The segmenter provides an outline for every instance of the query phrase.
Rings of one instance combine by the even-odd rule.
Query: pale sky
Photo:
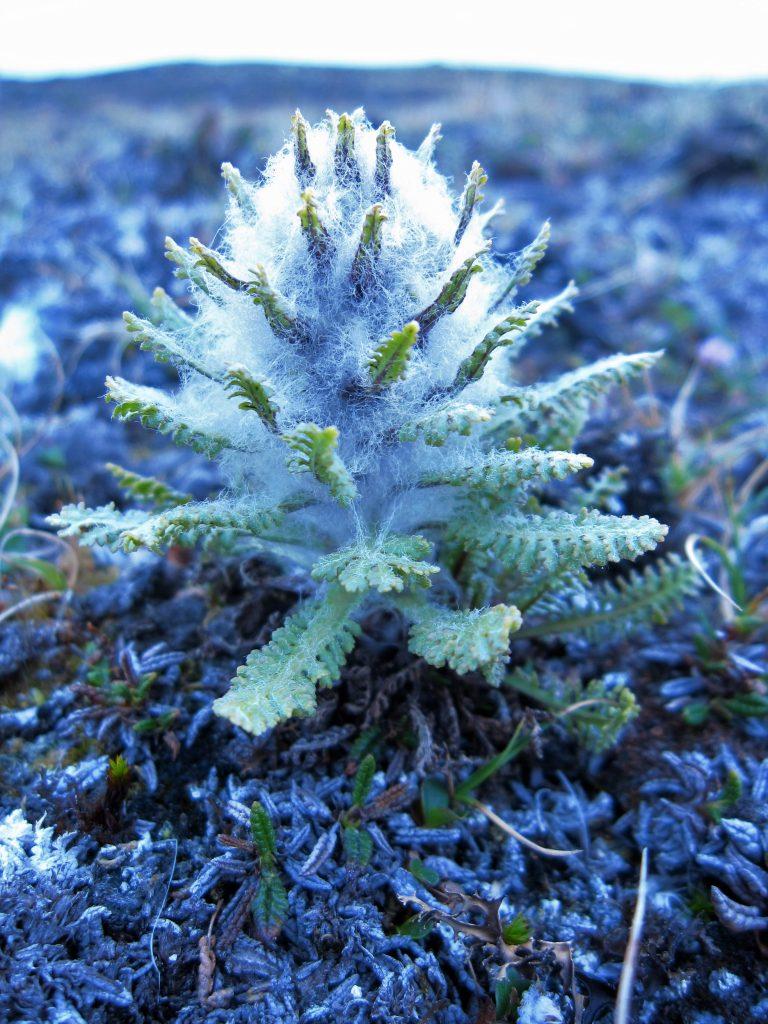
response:
[[[435,63],[579,72],[675,82],[702,80],[728,81],[768,77],[768,0],[579,0],[459,0],[393,0],[311,3],[301,0],[0,0],[0,75],[31,77],[78,74],[181,60],[286,62],[340,65],[393,65]]]

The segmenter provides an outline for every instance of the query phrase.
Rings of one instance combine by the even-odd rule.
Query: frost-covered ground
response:
[[[357,652],[338,689],[324,693],[319,715],[255,741],[208,710],[247,651],[264,640],[308,584],[262,563],[179,555],[106,561],[46,547],[38,535],[15,535],[14,545],[60,571],[41,578],[4,559],[0,610],[76,581],[74,599],[48,599],[0,620],[0,765],[0,1016],[11,1021],[389,1021],[492,1022],[499,960],[491,945],[441,924],[425,936],[409,933],[402,896],[415,895],[439,909],[438,896],[407,871],[414,857],[467,895],[500,900],[504,921],[522,912],[534,937],[499,1019],[530,1023],[610,1020],[635,899],[641,848],[649,848],[648,908],[633,1005],[640,1023],[701,1024],[768,1019],[768,809],[765,605],[755,607],[755,622],[737,629],[727,603],[704,591],[674,623],[609,647],[527,643],[513,648],[513,665],[533,660],[544,675],[631,686],[643,710],[610,751],[595,754],[533,703],[510,689],[492,691],[479,680],[439,679],[405,654],[396,623],[377,622],[378,643]],[[766,586],[768,567],[762,469],[768,450],[764,404],[768,294],[768,86],[681,90],[500,73],[178,68],[55,84],[0,84],[0,365],[3,433],[22,454],[18,490],[6,442],[0,489],[0,530],[37,529],[61,501],[120,499],[105,461],[141,468],[202,496],[215,484],[214,469],[192,454],[109,422],[102,379],[122,366],[147,383],[168,383],[165,369],[125,348],[120,312],[140,308],[156,283],[181,294],[162,253],[164,236],[212,238],[224,214],[219,164],[228,159],[251,177],[280,142],[297,103],[308,118],[364,104],[373,122],[387,117],[413,146],[436,119],[444,124],[438,164],[458,181],[476,158],[490,172],[488,199],[505,198],[497,247],[511,251],[527,243],[547,216],[553,221],[553,246],[537,277],[536,294],[554,292],[573,276],[583,289],[575,315],[530,348],[525,373],[549,372],[615,351],[667,347],[667,360],[633,402],[619,394],[596,419],[580,447],[604,464],[625,463],[629,470],[625,507],[670,522],[672,549],[694,531],[733,543],[748,598]],[[502,748],[522,715],[542,726],[541,738],[479,789],[479,797],[513,827],[542,846],[582,850],[569,858],[543,858],[475,812],[439,827],[424,823],[425,778],[461,778]],[[279,933],[260,931],[249,913],[258,875],[246,819],[254,798],[273,816],[289,908]],[[375,847],[367,868],[351,863],[339,838],[363,744],[371,747],[378,769],[364,817]],[[131,767],[125,792],[108,784],[108,759],[121,754]],[[581,1008],[566,975],[572,958]],[[146,694],[135,688],[156,671]]]

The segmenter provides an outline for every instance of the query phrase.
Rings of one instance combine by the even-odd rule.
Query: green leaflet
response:
[[[392,157],[390,140],[395,136],[395,128],[387,121],[383,121],[378,130],[376,137],[376,158],[374,178],[374,190],[378,201],[387,197],[391,191],[391,171]]]
[[[357,771],[353,787],[352,802],[353,806],[357,808],[362,808],[369,796],[376,770],[376,763],[373,755],[369,753],[361,761]]]
[[[256,846],[262,869],[274,867],[277,851],[276,836],[274,826],[269,815],[262,804],[258,801],[254,801],[251,806],[250,819],[250,827],[252,843]]]
[[[384,339],[371,354],[368,361],[368,370],[370,385],[375,390],[390,386],[405,377],[412,352],[418,338],[419,324],[415,321],[410,321],[402,330],[393,332],[388,338]]]
[[[121,533],[119,543],[123,550],[130,551],[145,548],[159,552],[173,544],[191,545],[225,531],[235,531],[257,536],[271,530],[282,522],[287,509],[282,504],[273,509],[257,509],[247,499],[236,503],[222,499],[206,502],[195,502],[162,512],[133,527],[128,528]]]
[[[352,861],[362,867],[368,864],[373,853],[373,839],[368,831],[353,825],[346,825],[343,830],[342,839],[346,855]]]
[[[242,400],[238,403],[238,408],[255,412],[266,426],[271,430],[276,429],[276,418],[280,410],[271,400],[272,390],[267,381],[252,374],[244,365],[235,365],[228,368],[226,375],[226,389],[229,393],[229,397]]]
[[[91,509],[81,502],[64,506],[60,512],[47,517],[48,524],[54,527],[62,537],[76,537],[80,544],[87,546],[104,546],[117,551],[123,531],[142,524],[151,516],[147,510],[133,509],[123,512],[118,511],[113,503]]]
[[[625,467],[606,467],[590,478],[583,486],[573,488],[568,495],[568,507],[574,510],[581,508],[595,508],[615,513],[621,509],[620,497],[627,491],[627,471]]]
[[[294,714],[310,714],[316,707],[316,686],[331,686],[336,680],[360,630],[351,615],[361,598],[338,587],[331,587],[323,598],[308,602],[275,631],[266,646],[251,653],[238,671],[227,694],[214,702],[214,711],[247,731],[257,735]]]
[[[265,928],[271,932],[277,930],[287,916],[289,906],[288,895],[283,882],[275,870],[271,870],[263,871],[259,879],[257,891],[251,905],[252,914],[258,927]]]
[[[339,116],[337,126],[337,136],[334,157],[335,172],[338,180],[356,183],[360,181],[360,171],[355,152],[355,125],[353,120],[348,114],[344,113]]]
[[[504,683],[537,702],[556,715],[567,732],[574,736],[580,747],[595,753],[603,752],[616,744],[623,728],[640,713],[632,690],[625,686],[608,686],[603,680],[594,679],[583,685],[579,679],[554,677],[541,681],[537,672],[530,663],[505,676]]]
[[[523,575],[538,573],[566,572],[575,568],[602,565],[628,558],[636,558],[655,547],[666,536],[667,528],[648,516],[636,518],[629,516],[615,517],[595,512],[570,513],[560,510],[552,510],[540,515],[526,515],[519,513],[497,516],[482,513],[466,517],[452,529],[455,539],[466,549],[473,551],[480,562],[496,559],[505,567]]]
[[[252,842],[255,846],[259,862],[260,876],[256,895],[251,904],[252,913],[257,926],[271,930],[278,928],[288,912],[288,896],[277,870],[277,842],[274,826],[267,812],[261,803],[253,801],[250,814],[250,826]]]
[[[537,313],[541,304],[534,301],[522,306],[509,315],[491,330],[460,365],[451,390],[457,393],[469,384],[481,378],[492,355],[500,347],[515,346],[517,342]]]
[[[328,486],[333,497],[343,506],[349,506],[357,496],[357,490],[353,478],[336,452],[339,434],[337,428],[333,426],[322,428],[313,423],[301,423],[281,437],[295,454],[287,460],[287,467],[294,472],[310,472],[319,482]]]
[[[332,245],[329,233],[321,222],[316,201],[312,190],[306,189],[301,196],[303,204],[297,214],[310,251],[318,264],[326,264],[332,254]]]
[[[420,324],[420,335],[419,344],[423,345],[429,332],[444,316],[454,313],[463,301],[466,295],[472,276],[483,271],[479,258],[487,252],[488,245],[475,254],[466,259],[452,274],[434,301],[413,318]]]
[[[307,137],[308,124],[297,108],[291,120],[291,124],[294,141],[294,156],[296,177],[301,187],[306,188],[316,175],[316,169],[309,152]]]
[[[355,289],[355,293],[358,298],[362,298],[367,287],[371,282],[374,276],[375,267],[380,255],[382,244],[383,225],[387,218],[382,206],[377,203],[372,206],[365,215],[360,240],[353,260],[350,277]]]
[[[255,217],[256,211],[250,186],[246,182],[238,169],[228,162],[224,162],[221,166],[221,174],[225,182],[228,191],[239,207],[245,217],[251,219]]]
[[[134,336],[131,340],[137,342],[142,350],[150,351],[158,362],[166,362],[178,367],[182,366],[187,367],[212,380],[217,380],[218,376],[212,368],[190,354],[177,338],[156,326],[151,321],[142,319],[129,312],[124,312],[123,318],[127,331]]]
[[[49,522],[58,528],[61,536],[77,536],[80,542],[87,545],[100,544],[115,550],[133,551],[143,547],[158,552],[173,544],[190,545],[224,531],[235,531],[258,536],[280,524],[287,513],[308,504],[309,499],[297,498],[293,503],[286,502],[273,509],[254,509],[252,502],[245,500],[234,502],[223,499],[204,502],[190,502],[154,514],[140,510],[133,510],[123,513],[117,511],[112,503],[96,509],[88,509],[82,504],[65,506],[58,515],[50,517]]]
[[[543,484],[551,480],[561,480],[570,475],[592,466],[593,460],[587,456],[563,451],[548,451],[536,448],[530,448],[519,451],[492,451],[465,467],[445,473],[425,477],[422,482],[426,485],[436,485],[445,484],[479,489],[494,494],[502,492],[508,488],[531,482]]]
[[[291,343],[295,342],[299,343],[306,342],[308,335],[307,327],[297,318],[287,312],[284,301],[271,287],[265,270],[262,265],[257,265],[252,272],[252,277],[247,286],[247,290],[256,305],[261,307],[263,311],[268,324],[274,335]]]
[[[551,382],[517,389],[502,399],[507,409],[497,413],[494,431],[500,427],[509,428],[515,433],[522,433],[527,422],[547,430],[547,444],[567,446],[583,427],[592,403],[605,392],[614,386],[626,383],[635,376],[654,365],[663,353],[659,351],[631,355],[617,354],[565,374]]]
[[[626,576],[604,581],[586,588],[573,589],[547,596],[544,602],[536,605],[521,631],[521,637],[534,637],[582,634],[594,641],[622,635],[644,623],[662,624],[682,605],[686,596],[695,593],[701,584],[696,568],[674,554],[640,570],[633,569]]]
[[[188,280],[205,292],[210,294],[209,282],[205,273],[199,266],[196,257],[177,244],[171,237],[167,236],[165,240],[165,257],[177,266],[175,273],[178,278]]]
[[[492,306],[492,310],[496,309],[506,301],[513,299],[519,287],[523,287],[529,283],[536,267],[546,254],[550,238],[550,223],[547,219],[542,226],[535,239],[518,254],[514,262],[510,279]]]
[[[233,275],[221,262],[217,253],[204,245],[196,237],[191,237],[189,241],[190,249],[196,259],[195,266],[233,290],[238,291],[246,287],[246,283]]]
[[[498,683],[498,665],[507,657],[510,633],[520,628],[522,619],[517,607],[500,604],[490,608],[462,611],[452,611],[427,604],[414,602],[406,605],[406,612],[414,621],[409,634],[409,649],[435,667],[441,667],[446,664],[461,675],[480,668],[494,683]]]
[[[468,176],[461,202],[461,212],[454,238],[454,244],[458,245],[463,237],[475,209],[482,201],[484,197],[480,190],[488,182],[488,177],[479,163],[475,161]]]
[[[494,415],[493,409],[462,402],[453,402],[434,412],[427,414],[404,425],[399,431],[398,440],[405,442],[417,441],[420,436],[428,446],[442,447],[450,435],[454,433],[463,436],[469,436],[475,424],[488,422]]]
[[[155,287],[150,302],[150,319],[153,325],[172,330],[187,329],[193,324],[192,320],[161,287]]]
[[[430,554],[432,545],[422,537],[390,535],[377,543],[356,544],[337,552],[320,558],[311,573],[315,579],[339,584],[348,593],[362,593],[372,589],[382,593],[399,592],[408,587],[424,588],[430,586],[429,576],[439,571],[438,567],[422,560]]]
[[[206,432],[183,421],[175,401],[159,389],[133,384],[121,378],[108,376],[106,380],[107,391],[106,400],[115,403],[113,417],[125,421],[138,419],[142,425],[168,435],[178,444],[188,445],[196,451],[212,458],[231,445],[226,438]]]
[[[166,508],[172,506],[182,505],[192,501],[192,496],[176,490],[153,477],[140,475],[111,462],[105,466],[116,480],[123,491],[131,496],[156,508]]]

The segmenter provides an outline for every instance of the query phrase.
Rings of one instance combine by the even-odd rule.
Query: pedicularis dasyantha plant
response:
[[[584,569],[641,555],[659,544],[667,529],[652,518],[608,515],[591,506],[614,502],[618,478],[609,474],[568,494],[558,482],[591,466],[590,457],[569,451],[597,395],[653,365],[660,353],[610,357],[546,383],[516,385],[512,365],[525,344],[571,305],[574,285],[545,301],[514,302],[547,249],[548,225],[510,264],[494,259],[484,233],[493,213],[479,215],[486,175],[475,163],[457,201],[431,160],[438,133],[435,127],[416,153],[398,144],[387,121],[374,131],[360,113],[329,117],[313,128],[297,112],[289,142],[270,160],[260,184],[247,183],[232,165],[222,166],[232,205],[220,247],[215,251],[193,238],[187,250],[168,240],[167,251],[198,307],[193,319],[158,289],[150,318],[124,317],[135,342],[178,370],[181,385],[175,395],[109,376],[106,394],[120,420],[137,420],[220,462],[228,488],[212,500],[194,501],[154,480],[114,468],[121,482],[146,507],[127,511],[70,505],[51,519],[64,535],[126,551],[235,536],[249,537],[254,547],[310,569],[320,588],[238,670],[229,692],[214,703],[216,712],[256,735],[290,715],[314,710],[317,686],[334,684],[361,628],[355,618],[372,601],[398,608],[410,624],[409,649],[432,665],[464,673],[480,669],[494,685],[501,680],[512,634],[538,635],[664,615],[690,583],[688,570],[673,559],[618,583],[591,584]]]

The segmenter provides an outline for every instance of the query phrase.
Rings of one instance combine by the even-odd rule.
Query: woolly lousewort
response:
[[[373,601],[394,606],[410,623],[410,649],[431,664],[463,673],[481,669],[494,685],[500,681],[512,633],[521,627],[544,630],[540,609],[565,608],[566,630],[624,617],[659,617],[690,584],[689,572],[673,559],[631,581],[631,590],[596,588],[593,600],[583,569],[638,556],[659,544],[667,529],[652,518],[609,515],[573,499],[556,483],[591,466],[590,457],[569,451],[598,395],[653,365],[660,353],[613,356],[548,382],[523,387],[513,380],[513,361],[527,342],[572,305],[574,284],[546,301],[514,302],[546,251],[549,225],[510,264],[493,257],[485,233],[493,213],[479,213],[486,176],[475,163],[458,199],[433,164],[436,127],[416,153],[400,145],[389,122],[374,130],[360,113],[329,116],[313,128],[297,112],[287,144],[269,161],[260,184],[250,184],[228,163],[222,172],[231,197],[229,217],[217,250],[191,238],[187,249],[168,239],[167,249],[198,310],[193,318],[158,288],[149,318],[124,317],[133,341],[179,371],[180,386],[174,394],[109,376],[106,396],[119,420],[137,420],[220,462],[228,488],[210,500],[196,501],[150,478],[115,469],[122,485],[144,505],[128,511],[70,505],[51,518],[62,534],[125,551],[233,537],[311,571],[319,589],[238,670],[229,692],[214,703],[216,712],[256,735],[290,715],[313,712],[317,687],[334,684],[360,630],[358,614]]]

